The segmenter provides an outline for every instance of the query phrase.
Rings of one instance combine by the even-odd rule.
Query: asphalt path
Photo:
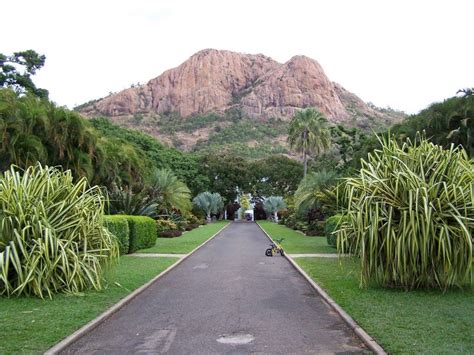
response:
[[[276,353],[283,354],[368,352],[361,341],[343,321],[315,292],[297,271],[282,256],[266,257],[264,253],[270,242],[255,223],[233,223],[210,242],[93,330],[72,344],[64,353],[125,354],[197,354],[224,353],[233,354],[256,353]]]

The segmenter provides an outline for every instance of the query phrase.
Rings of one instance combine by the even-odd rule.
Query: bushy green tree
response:
[[[25,51],[16,52],[11,55],[7,55],[0,53],[0,87],[8,87],[12,89],[17,93],[21,94],[27,92],[41,98],[48,98],[48,90],[37,88],[30,77],[35,74],[37,70],[41,69],[44,65],[46,57],[37,53],[33,50],[27,50]],[[23,68],[23,72],[19,71],[19,67]]]
[[[296,190],[300,181],[303,177],[303,166],[300,162],[282,155],[277,155],[254,161],[249,163],[248,169],[252,186],[252,192],[254,196],[259,197],[282,195],[292,195]]]
[[[219,154],[215,155],[207,155],[200,158],[200,173],[206,174],[209,180],[209,186],[211,191],[215,191],[221,195],[225,202],[234,202],[240,191],[241,192],[248,192],[251,188],[248,167],[248,162],[242,158],[234,154]]]

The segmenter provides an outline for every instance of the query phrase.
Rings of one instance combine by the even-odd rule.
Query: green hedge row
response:
[[[117,237],[120,247],[120,253],[122,254],[132,253],[140,249],[149,248],[155,245],[157,236],[156,227],[156,222],[151,218],[142,216],[114,215],[112,216],[105,216],[105,225],[108,230]]]

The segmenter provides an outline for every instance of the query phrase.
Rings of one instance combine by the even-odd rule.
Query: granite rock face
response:
[[[261,54],[253,55],[220,50],[208,49],[196,53],[178,67],[166,71],[146,84],[121,91],[87,105],[83,105],[80,112],[87,116],[125,117],[138,114],[147,115],[155,115],[177,113],[184,118],[211,112],[221,113],[231,108],[238,108],[250,118],[265,120],[272,117],[286,119],[292,118],[296,110],[308,107],[315,107],[325,114],[330,121],[339,123],[348,122],[364,126],[364,119],[379,120],[381,124],[393,122],[396,118],[371,108],[356,96],[337,84],[330,81],[317,61],[304,56],[296,56],[283,64]],[[374,126],[371,122],[366,126]]]

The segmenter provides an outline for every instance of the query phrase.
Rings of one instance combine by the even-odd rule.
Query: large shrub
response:
[[[109,231],[116,237],[119,244],[119,248],[121,256],[128,253],[129,247],[129,232],[130,234],[128,223],[126,217],[122,215],[113,215],[111,216],[104,216],[104,224]]]
[[[357,177],[346,179],[346,189],[348,204],[347,214],[349,220],[338,233],[338,242],[341,247],[352,245],[360,256],[362,267],[362,284],[366,285],[370,282],[389,287],[402,287],[408,289],[423,287],[434,287],[444,289],[454,285],[462,286],[472,282],[473,271],[472,264],[472,233],[474,229],[474,164],[462,149],[453,147],[447,150],[433,144],[423,138],[419,138],[418,144],[408,142],[400,146],[394,139],[381,141],[382,148],[370,154],[367,161],[362,161],[362,167]]]
[[[152,218],[144,216],[125,216],[128,222],[130,231],[130,235],[129,248],[128,253],[132,253],[138,250],[152,247],[155,245],[157,236],[156,226],[156,222]]]
[[[90,188],[84,178],[74,183],[71,171],[63,172],[56,169],[37,165],[22,172],[13,167],[5,173],[0,183],[0,294],[9,296],[32,295],[40,297],[51,296],[58,292],[77,292],[90,287],[101,290],[103,283],[103,269],[108,262],[118,257],[118,246],[116,240],[102,224],[105,198],[98,187]]]

